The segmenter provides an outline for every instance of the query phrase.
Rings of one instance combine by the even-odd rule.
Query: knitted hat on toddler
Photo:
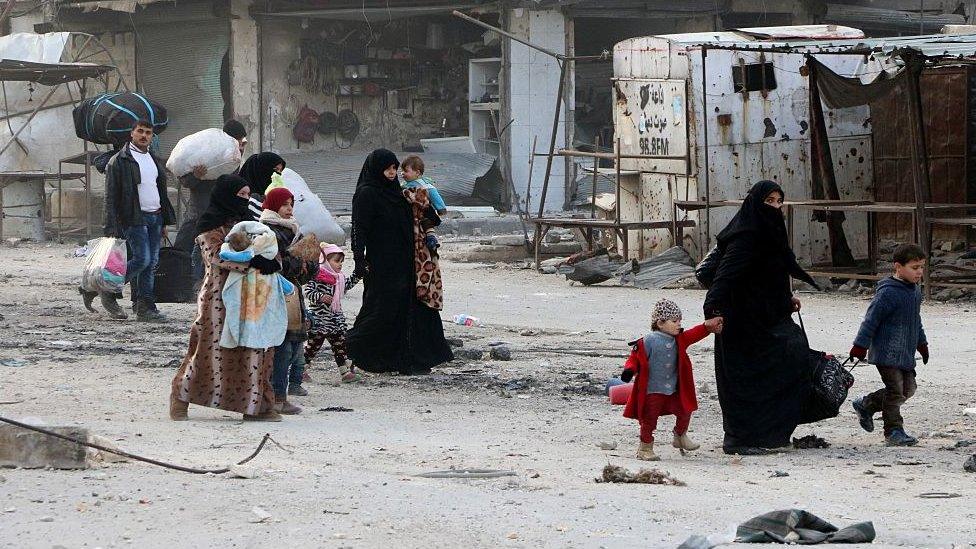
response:
[[[681,320],[682,314],[680,309],[677,304],[670,300],[666,299],[660,299],[655,305],[652,314],[652,323],[655,324],[660,321],[676,321]]]

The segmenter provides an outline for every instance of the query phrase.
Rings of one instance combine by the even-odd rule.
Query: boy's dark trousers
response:
[[[881,366],[877,367],[885,387],[868,395],[864,399],[864,404],[867,410],[873,414],[881,411],[884,425],[884,435],[889,436],[894,429],[903,429],[903,418],[900,411],[901,405],[914,395],[917,388],[915,371]]]

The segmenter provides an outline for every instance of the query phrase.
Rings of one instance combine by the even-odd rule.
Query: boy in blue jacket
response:
[[[882,412],[886,446],[914,446],[918,439],[905,433],[900,407],[916,393],[915,352],[921,355],[923,364],[927,364],[929,357],[928,346],[920,315],[922,296],[919,286],[925,266],[926,257],[922,249],[915,245],[903,245],[896,250],[893,258],[895,270],[894,276],[881,280],[850,351],[851,358],[867,359],[877,367],[885,387],[853,401],[852,405],[858,415],[860,426],[869,433],[874,430],[873,414]]]

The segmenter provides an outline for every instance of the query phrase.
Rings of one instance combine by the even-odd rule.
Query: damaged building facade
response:
[[[431,174],[453,205],[488,205],[509,212],[517,201],[531,211],[539,207],[539,187],[544,177],[545,162],[533,161],[532,150],[543,154],[548,148],[561,69],[555,59],[451,15],[456,9],[563,56],[604,56],[604,60],[569,65],[555,147],[611,149],[614,138],[613,49],[616,43],[634,37],[758,26],[857,22],[869,34],[910,34],[972,21],[974,2],[927,1],[923,13],[911,2],[861,0],[842,4],[818,1],[739,0],[670,2],[570,0],[454,1],[428,0],[220,0],[77,0],[53,2],[21,2],[4,24],[7,32],[71,31],[95,35],[106,50],[85,61],[117,66],[111,76],[167,107],[171,123],[159,142],[164,155],[186,134],[219,125],[229,116],[241,120],[249,131],[251,149],[280,152],[334,211],[347,210],[364,155],[374,148],[386,146],[399,154],[422,150]],[[587,202],[593,183],[580,164],[561,158],[554,163],[545,210],[563,210]],[[60,150],[81,152],[82,144],[66,132]],[[596,181],[601,191],[613,190],[605,176]]]

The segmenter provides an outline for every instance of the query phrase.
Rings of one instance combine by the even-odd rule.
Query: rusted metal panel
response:
[[[968,198],[969,177],[967,167],[967,137],[970,69],[966,67],[927,68],[923,73],[920,84],[930,183],[930,201],[938,203],[966,203]],[[875,128],[874,137],[875,173],[874,198],[879,201],[914,202],[908,111],[908,104],[903,90],[898,89],[872,105],[872,119]],[[878,232],[881,239],[908,241],[913,239],[911,216],[906,214],[878,214]],[[937,239],[963,240],[966,234],[965,228],[936,226],[932,236]]]

